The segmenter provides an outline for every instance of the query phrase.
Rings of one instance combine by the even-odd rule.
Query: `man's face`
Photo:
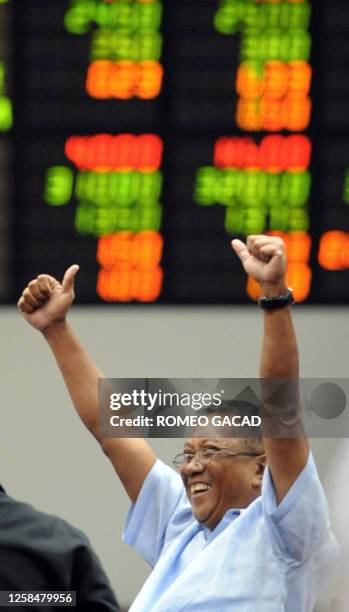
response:
[[[227,511],[232,508],[245,508],[260,494],[261,477],[263,472],[261,465],[260,457],[248,456],[226,456],[214,455],[208,466],[203,466],[198,462],[194,460],[182,466],[180,471],[194,515],[199,522],[210,529],[214,529]],[[208,449],[215,450],[224,449],[231,452],[243,452],[247,450],[241,439],[227,439],[223,438],[215,439],[192,438],[187,441],[184,448],[185,452],[193,454],[200,449]]]

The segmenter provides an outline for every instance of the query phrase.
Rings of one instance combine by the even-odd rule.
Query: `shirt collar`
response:
[[[208,542],[213,540],[223,531],[224,531],[227,526],[231,524],[233,520],[234,520],[243,513],[245,509],[229,509],[225,514],[221,520],[213,530],[212,530],[202,525],[202,529],[204,533],[205,540]]]

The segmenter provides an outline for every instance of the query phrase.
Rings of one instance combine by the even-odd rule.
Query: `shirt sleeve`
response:
[[[154,566],[168,540],[173,538],[182,528],[190,513],[190,507],[181,478],[174,470],[158,459],[144,482],[136,503],[130,507],[127,517],[123,537],[124,541],[135,549],[150,565]]]
[[[267,467],[264,475],[262,487],[262,497],[263,513],[271,536],[271,540],[275,553],[286,557],[297,562],[303,562],[330,537],[329,510],[312,454],[310,452],[307,464],[282,501],[277,505],[274,487],[270,471]]]

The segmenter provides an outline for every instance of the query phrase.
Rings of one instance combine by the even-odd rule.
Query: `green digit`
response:
[[[137,217],[135,227],[135,231],[148,231],[150,230],[157,231],[161,228],[162,212],[162,206],[158,203],[150,207],[137,207]]]
[[[264,61],[264,56],[261,52],[261,38],[260,31],[255,28],[249,28],[245,30],[244,35],[241,40],[240,53],[241,60],[244,61],[250,60],[251,61]]]
[[[225,229],[228,234],[241,234],[240,228],[241,222],[241,210],[235,206],[231,206],[226,209],[224,224]]]
[[[301,29],[291,29],[283,36],[283,57],[284,61],[290,61],[301,60],[305,61],[309,60],[311,48],[311,37],[305,30]]]
[[[98,3],[95,8],[95,22],[101,27],[110,27],[111,23],[111,13],[110,9],[111,5],[109,5],[103,2],[104,3]]]
[[[263,53],[263,59],[267,61],[272,60],[278,60],[282,59],[282,42],[283,36],[280,30],[274,29],[276,30],[270,29],[264,32],[261,38],[261,53],[265,52]]]
[[[229,169],[227,170],[222,170],[220,174],[220,180],[217,185],[216,201],[221,204],[228,206],[230,206],[237,202],[237,198],[239,185],[239,180],[240,170],[236,169]]]
[[[306,170],[305,172],[284,172],[282,177],[281,188],[281,197],[283,202],[293,207],[297,207],[305,205],[309,197],[311,185],[311,174]]]
[[[117,15],[117,22],[118,28],[124,28],[128,30],[132,30],[135,28],[134,17],[135,13],[134,6],[126,2],[122,2],[116,5],[118,8]]]
[[[306,2],[302,3],[295,3],[291,5],[284,5],[290,7],[289,21],[288,26],[290,28],[300,28],[304,30],[308,29],[310,24],[311,8],[310,4]]]
[[[116,215],[115,211],[112,211],[109,206],[107,207],[103,207],[96,209],[95,214],[92,233],[96,236],[100,236],[105,235],[112,233],[116,230],[116,220],[115,222]]]
[[[240,30],[245,18],[246,5],[244,0],[236,0],[235,2],[231,0],[224,0],[216,12],[214,18],[214,24],[217,31],[223,34],[234,34]]]
[[[87,199],[93,202],[96,206],[100,206],[102,207],[108,205],[110,197],[109,192],[109,173],[91,173],[91,187],[87,195]]]
[[[303,208],[299,209],[289,209],[286,205],[278,208],[272,208],[270,212],[270,230],[279,230],[287,232],[294,231],[308,231],[309,227],[309,217],[307,212]]]
[[[6,132],[12,128],[13,124],[13,115],[12,104],[10,99],[4,96],[0,98],[0,131]]]
[[[260,5],[260,15],[261,15],[259,27],[263,29],[273,28],[280,29],[281,13],[281,7],[285,5],[273,4],[268,4],[264,5]]]
[[[140,173],[135,171],[131,172],[121,172],[113,173],[113,187],[111,191],[110,196],[117,205],[118,207],[122,208],[129,207],[135,204],[138,199],[140,184]]]
[[[260,8],[255,4],[251,3],[247,3],[244,8],[244,26],[242,27],[255,27],[260,28],[260,17],[261,13]]]
[[[114,31],[106,29],[101,29],[93,32],[91,46],[90,57],[92,61],[107,59],[115,61],[122,60],[137,60],[137,55],[133,38],[131,32],[126,30],[114,32]]]
[[[59,206],[67,204],[72,197],[73,181],[74,180],[73,173],[69,168],[62,166],[54,166],[47,170],[46,174],[43,198],[46,203],[53,206]]]
[[[282,176],[281,173],[266,173],[266,189],[265,200],[268,207],[276,207],[280,206],[282,202],[281,197],[281,180]]]
[[[115,226],[116,226],[114,231],[137,231],[137,208],[132,209],[128,208],[119,208],[116,213]]]
[[[220,171],[213,167],[202,167],[197,171],[194,195],[194,200],[197,204],[206,206],[214,204],[216,201],[216,193],[219,192]]]
[[[303,231],[305,232],[309,230],[309,216],[306,210],[302,209],[293,209],[291,215],[290,213],[289,231]]]
[[[93,32],[92,36],[90,52],[90,60],[95,61],[105,59],[111,59],[111,40],[110,31],[101,29],[100,29]]]
[[[91,27],[91,23],[94,19],[96,6],[94,0],[73,0],[73,1],[65,16],[64,21],[65,28],[71,33],[80,35],[88,33]]]
[[[136,28],[142,30],[157,30],[160,26],[162,18],[162,5],[160,2],[148,3],[142,3],[135,4],[134,9],[134,20]]]
[[[138,201],[141,206],[148,206],[152,205],[157,202],[160,196],[162,189],[163,176],[161,171],[154,171],[156,172],[143,173],[139,173],[140,182],[139,186]]]
[[[88,189],[87,185],[91,172],[87,172],[83,171],[85,172],[79,172],[77,175],[75,185],[75,194],[74,192],[75,197],[79,200],[86,200],[87,198],[87,193]]]
[[[83,202],[80,202],[76,209],[75,216],[75,228],[78,233],[85,234],[93,234],[94,224],[95,211],[93,207],[87,203]]]
[[[228,234],[238,234],[242,235],[257,234],[263,232],[265,225],[265,218],[266,216],[264,208],[259,208],[251,207],[242,209],[235,207],[229,207],[226,209],[225,220],[225,229]]]
[[[253,170],[245,171],[244,170],[245,180],[243,188],[240,197],[243,204],[248,206],[252,206],[257,203],[258,204],[262,203],[265,198],[266,190],[266,183],[267,183],[265,175],[263,172],[257,170]]]
[[[151,32],[143,32],[134,37],[134,46],[136,50],[136,60],[140,61],[153,60],[157,60],[160,58],[162,49],[162,37],[159,33]]]
[[[255,234],[259,234],[264,231],[266,214],[264,208],[248,207],[244,213],[244,219],[243,234],[246,235]]]

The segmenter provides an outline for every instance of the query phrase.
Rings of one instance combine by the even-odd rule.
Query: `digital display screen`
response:
[[[243,304],[258,298],[258,287],[245,275],[229,244],[232,238],[267,232],[284,237],[288,254],[288,281],[299,303],[349,303],[349,4],[343,1],[272,0],[17,0],[0,7],[11,10],[13,25],[8,33],[15,51],[11,65],[14,111],[5,89],[6,67],[0,56],[0,130],[12,135],[14,149],[11,209],[14,213],[12,287],[3,301],[14,299],[29,280],[44,271],[60,278],[68,264],[80,264],[77,298],[81,303]]]

